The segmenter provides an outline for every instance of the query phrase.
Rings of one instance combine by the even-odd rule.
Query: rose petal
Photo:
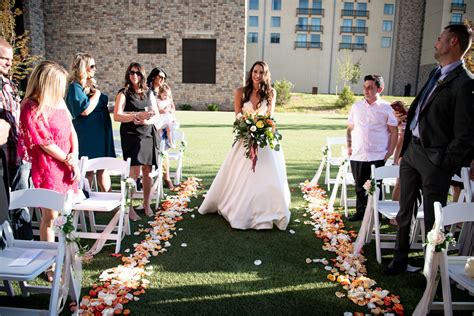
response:
[[[254,265],[256,266],[260,266],[262,263],[262,261],[258,259],[254,261]]]

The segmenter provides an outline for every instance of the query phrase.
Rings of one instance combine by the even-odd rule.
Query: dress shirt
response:
[[[17,94],[16,87],[8,79],[1,75],[0,76],[0,86],[1,90],[0,99],[0,118],[8,122],[11,126],[8,140],[6,144],[0,146],[4,151],[6,158],[7,165],[10,167],[14,167],[18,165],[20,161],[17,152],[18,130],[20,107],[20,100]]]
[[[446,78],[446,77],[449,73],[450,72],[461,64],[462,64],[462,61],[457,61],[455,62],[447,65],[443,67],[441,67],[441,74],[438,81],[441,81]],[[415,127],[412,130],[412,135],[419,138],[420,137],[419,132],[419,113],[421,110],[425,105],[425,104],[418,104],[417,106],[417,110],[413,119],[416,123]],[[425,103],[426,103],[429,99],[434,90],[436,89],[437,85],[435,85],[428,94],[426,98],[425,99]]]
[[[389,103],[379,98],[374,103],[370,104],[364,99],[353,104],[349,116],[348,123],[353,125],[351,136],[352,140],[352,154],[350,159],[356,161],[374,161],[384,159],[388,149],[389,140],[390,136],[389,131],[389,126],[397,127],[398,123],[393,110]]]

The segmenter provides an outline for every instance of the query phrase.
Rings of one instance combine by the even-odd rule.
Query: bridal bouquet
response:
[[[267,146],[277,151],[281,148],[279,142],[282,138],[282,137],[276,128],[274,119],[270,116],[266,115],[260,115],[245,113],[243,114],[238,114],[234,123],[233,130],[235,134],[234,144],[238,141],[242,139],[245,150],[245,156],[252,161],[252,169],[255,173],[255,165],[256,167],[258,149]]]

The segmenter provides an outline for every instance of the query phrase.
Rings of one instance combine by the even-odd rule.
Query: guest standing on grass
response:
[[[0,223],[2,223],[9,218],[8,209],[9,202],[8,201],[9,194],[8,186],[8,182],[5,164],[5,157],[3,151],[0,150]],[[10,129],[10,125],[4,120],[0,118],[0,146],[7,142]]]
[[[397,236],[394,257],[384,272],[388,275],[398,274],[406,270],[409,250],[409,238],[411,222],[414,214],[417,210],[416,204],[420,189],[422,190],[425,231],[429,232],[432,228],[435,220],[433,203],[437,201],[446,205],[448,191],[452,175],[460,166],[469,164],[473,157],[474,149],[474,75],[467,70],[463,62],[463,56],[472,45],[472,31],[468,26],[455,24],[446,26],[436,41],[434,57],[440,63],[430,74],[428,81],[413,102],[409,110],[403,146],[401,151],[400,178],[401,183],[400,210],[397,216]]]
[[[78,160],[78,140],[72,124],[71,116],[64,101],[64,95],[67,83],[67,71],[56,63],[51,61],[44,61],[35,67],[30,77],[21,109],[20,119],[19,150],[20,156],[25,158],[31,162],[32,166],[31,172],[33,183],[36,188],[50,189],[64,194],[71,189],[77,191],[77,181],[79,177]],[[58,215],[58,211],[41,207],[40,239],[43,241],[54,242],[53,222]],[[52,270],[47,275],[50,282],[53,278]]]
[[[22,160],[17,152],[18,136],[18,128],[20,112],[20,98],[15,84],[9,79],[13,58],[13,47],[5,40],[0,37],[0,81],[1,85],[0,100],[0,118],[7,122],[10,126],[9,135],[7,142],[0,146],[0,151],[3,151],[5,156],[4,167],[4,176],[8,177],[8,184],[5,188],[9,188],[13,191],[25,189],[29,187],[29,180],[31,165],[27,162]],[[10,222],[15,239],[31,240],[33,237],[30,214],[28,208],[22,208],[9,211]]]
[[[383,90],[384,86],[383,78],[379,75],[366,75],[364,79],[363,92],[364,90],[364,99],[355,103],[352,107],[348,118],[347,139],[348,154],[350,158],[351,169],[355,180],[356,200],[356,213],[349,218],[349,221],[359,221],[363,218],[368,199],[363,185],[371,176],[371,165],[373,164],[377,167],[383,166],[388,158],[393,154],[397,141],[398,134],[397,129],[398,122],[389,103],[381,99],[380,95]]]
[[[79,157],[86,156],[90,159],[101,157],[116,157],[115,152],[113,138],[112,125],[108,109],[108,96],[101,92],[94,77],[97,69],[95,61],[89,54],[83,53],[79,53],[74,56],[68,80],[69,85],[66,100],[67,106],[73,118],[73,124],[78,136],[79,146]],[[97,181],[98,186],[101,191],[110,191],[111,187],[110,177],[104,169],[97,172]],[[92,183],[93,173],[89,171],[86,176],[90,183]]]
[[[130,176],[136,181],[141,173],[142,177],[144,202],[143,203],[144,211],[147,216],[152,216],[153,212],[150,205],[150,200],[152,181],[150,174],[152,170],[152,166],[156,164],[159,146],[156,135],[154,134],[153,125],[160,117],[156,103],[156,99],[151,91],[147,86],[145,81],[146,75],[143,67],[140,63],[133,62],[128,67],[126,71],[124,88],[121,89],[117,95],[114,108],[114,120],[121,123],[120,128],[121,142],[124,159],[131,158],[131,165]],[[139,220],[140,218],[132,208],[130,215],[130,220]]]

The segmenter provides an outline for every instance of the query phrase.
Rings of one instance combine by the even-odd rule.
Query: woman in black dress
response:
[[[130,177],[137,181],[141,171],[142,175],[143,191],[144,198],[143,205],[146,216],[152,216],[153,212],[150,206],[150,198],[152,182],[150,175],[152,167],[156,163],[158,152],[157,144],[154,139],[153,123],[159,119],[159,114],[153,93],[147,88],[145,71],[139,63],[132,62],[128,67],[125,76],[125,86],[118,93],[115,101],[114,112],[114,121],[121,122],[120,131],[123,154],[125,160],[131,157],[131,164]],[[130,213],[130,220],[137,220],[141,218],[132,210]]]

